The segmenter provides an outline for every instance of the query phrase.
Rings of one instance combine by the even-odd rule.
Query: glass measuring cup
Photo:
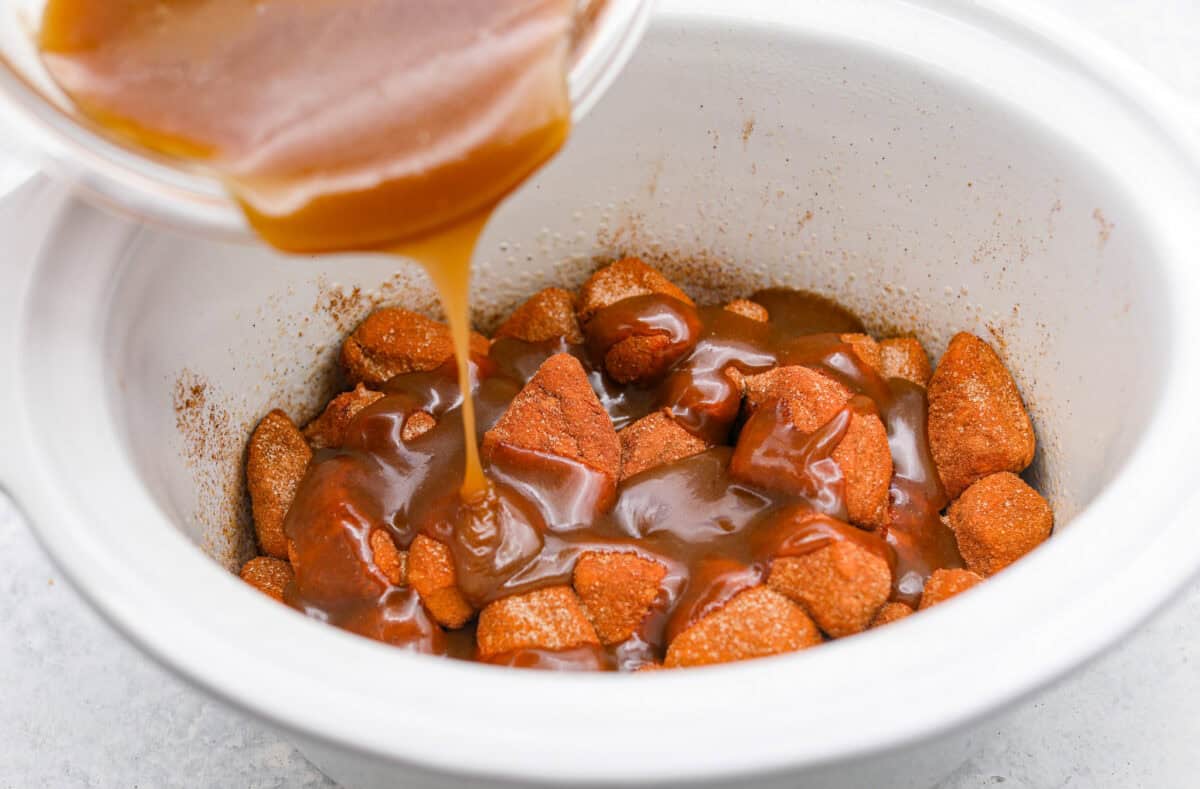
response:
[[[0,147],[72,184],[87,198],[135,218],[210,237],[236,239],[252,238],[243,215],[220,182],[197,163],[129,148],[109,138],[78,113],[44,68],[36,46],[36,34],[45,0],[0,0],[0,134],[8,144]],[[576,26],[568,84],[573,119],[577,121],[589,110],[631,55],[650,18],[654,0],[576,0]]]

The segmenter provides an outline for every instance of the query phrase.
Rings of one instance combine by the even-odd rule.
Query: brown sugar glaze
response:
[[[786,473],[806,480],[801,495],[786,495],[747,484],[729,475],[734,448],[723,445],[626,479],[617,488],[589,467],[555,457],[499,457],[485,470],[492,483],[481,503],[465,506],[458,492],[463,473],[462,402],[450,364],[434,372],[396,376],[382,388],[387,395],[357,415],[340,450],[319,450],[289,512],[285,527],[298,552],[298,573],[286,601],[312,616],[373,638],[434,653],[465,656],[471,636],[461,631],[445,634],[429,620],[412,589],[391,586],[370,561],[369,532],[384,527],[402,547],[423,533],[450,546],[462,594],[476,608],[509,595],[570,583],[575,561],[587,550],[617,549],[657,560],[668,569],[656,604],[635,637],[613,648],[583,647],[556,654],[534,649],[492,658],[491,663],[549,668],[634,668],[660,659],[670,638],[748,587],[762,583],[772,557],[801,555],[837,540],[850,540],[888,560],[895,580],[892,598],[916,605],[925,579],[936,568],[961,566],[953,538],[937,516],[946,502],[926,441],[924,390],[901,379],[885,380],[860,361],[838,334],[863,330],[857,319],[823,299],[798,292],[773,291],[757,295],[775,317],[767,325],[718,308],[696,308],[665,296],[637,297],[606,307],[596,318],[618,338],[667,328],[682,345],[696,344],[656,386],[617,386],[602,373],[597,349],[558,340],[534,344],[510,338],[496,339],[487,356],[470,359],[479,439],[546,358],[565,351],[581,360],[604,407],[619,429],[657,408],[669,408],[682,426],[718,445],[750,429],[762,439],[739,443],[789,466]],[[834,376],[857,393],[841,414],[806,436],[764,407],[741,425],[738,390],[729,383],[729,367],[751,375],[779,364],[807,365]],[[841,475],[829,456],[846,429],[850,408],[878,412],[887,429],[895,466],[888,528],[872,532],[847,525]],[[416,410],[426,410],[439,420],[432,430],[407,444],[399,438],[404,419]]]

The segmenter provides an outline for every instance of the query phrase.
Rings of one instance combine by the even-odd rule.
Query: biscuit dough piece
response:
[[[602,644],[608,645],[620,643],[631,637],[646,617],[659,593],[661,584],[666,575],[666,568],[661,564],[633,553],[601,551],[592,551],[583,554],[575,564],[573,586],[581,601],[586,614],[594,626]]]
[[[950,498],[956,498],[972,483],[988,475],[1002,471],[1021,472],[1032,462],[1036,446],[1033,427],[1015,382],[991,346],[971,333],[960,333],[954,336],[933,374],[928,387],[929,412],[928,433],[930,448],[942,481]]]
[[[558,651],[591,645],[599,645],[599,639],[594,628],[586,616],[576,593],[568,586],[555,586],[501,599],[487,605],[480,614],[477,631],[477,645],[479,657],[484,660],[506,653],[527,649]]]
[[[947,511],[947,520],[956,537],[960,553],[968,568],[986,577],[1003,569],[1035,548],[1048,538],[1053,528],[1053,512],[1044,498],[1017,476],[1009,472],[1000,472],[983,478],[969,486]]]
[[[343,343],[341,361],[352,383],[364,383],[371,387],[381,385],[396,375],[434,370],[454,358],[453,338],[448,326],[419,314],[399,308],[382,308],[370,314]],[[490,342],[480,334],[472,332],[470,342],[470,353],[486,357]]]
[[[758,586],[740,592],[722,607],[694,623],[675,638],[669,646],[664,664],[666,668],[707,665],[768,656],[799,650],[821,643],[821,636],[816,626],[802,609],[782,595],[764,586]]]
[[[282,410],[276,409],[268,413],[259,423],[250,438],[246,465],[247,485],[251,501],[253,518],[259,545],[263,553],[276,558],[287,558],[287,540],[283,528],[285,518],[312,456],[312,451],[301,432]]]

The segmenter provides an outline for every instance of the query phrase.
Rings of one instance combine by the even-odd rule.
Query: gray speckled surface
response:
[[[123,641],[59,578],[9,504],[0,495],[0,787],[333,787],[284,739],[180,682]],[[1118,649],[1066,681],[1018,707],[979,738],[976,751],[937,789],[1080,787],[1193,787],[1200,772],[1200,629],[1200,588],[1198,584]],[[1042,0],[1114,42],[1189,97],[1200,98],[1200,6],[1192,0],[1126,0],[1104,3],[1093,0]]]
[[[0,786],[24,789],[48,787],[172,787],[176,786],[317,787],[334,786],[282,739],[179,681],[120,638],[88,608],[52,567],[7,500],[0,495],[0,778]]]

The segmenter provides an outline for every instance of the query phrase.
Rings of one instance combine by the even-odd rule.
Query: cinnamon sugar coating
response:
[[[782,595],[764,586],[759,586],[742,591],[723,606],[693,624],[674,639],[668,648],[664,668],[708,665],[780,654],[799,650],[821,643],[821,637],[816,626],[802,609]]]
[[[587,616],[593,624],[602,644],[608,645],[620,643],[631,637],[645,618],[658,595],[667,570],[661,563],[631,553],[608,551],[590,551],[581,555],[574,568],[573,584]]]
[[[399,551],[391,535],[385,529],[373,529],[369,536],[369,542],[372,552],[372,559],[376,566],[392,585],[401,586],[407,582],[407,552]]]
[[[253,518],[259,545],[263,553],[278,558],[287,558],[287,541],[283,529],[284,521],[297,489],[312,457],[312,452],[300,431],[285,413],[277,409],[268,413],[259,423],[250,438],[246,465],[247,485],[251,500]]]
[[[581,287],[578,300],[578,316],[580,323],[584,325],[601,309],[633,296],[660,294],[671,297],[690,305],[695,304],[686,293],[659,272],[636,257],[626,257],[598,270]]]
[[[879,344],[881,355],[882,375],[886,378],[901,378],[923,387],[927,386],[932,372],[932,368],[928,356],[920,342],[914,337],[897,337],[881,340]]]
[[[752,320],[765,323],[769,321],[769,313],[766,308],[755,302],[745,299],[735,299],[724,306],[724,309]]]
[[[681,427],[662,410],[653,412],[622,429],[617,434],[621,444],[622,467],[621,476],[622,480],[646,470],[671,463],[701,452],[708,448],[707,443]]]
[[[887,562],[879,556],[851,542],[836,541],[801,556],[780,557],[774,560],[767,580],[769,586],[800,605],[825,634],[833,638],[845,637],[865,630],[887,600],[891,591],[892,577]]]
[[[570,343],[583,343],[583,336],[576,314],[574,294],[560,288],[547,288],[535,294],[517,308],[495,332],[495,338],[511,337],[527,342],[541,342],[561,337]]]
[[[251,559],[243,565],[239,574],[242,580],[276,600],[282,602],[285,588],[294,578],[294,573],[290,564],[283,560],[271,557],[260,556]]]
[[[621,446],[612,422],[597,398],[579,361],[569,354],[556,354],[545,361],[492,428],[485,434],[482,445],[483,457],[490,459],[510,448],[529,451],[580,463],[604,475],[614,487],[620,476]]]
[[[969,589],[985,579],[973,571],[962,569],[937,569],[931,575],[925,585],[918,610],[923,610],[940,603]]]
[[[880,345],[875,339],[866,334],[860,333],[839,334],[839,338],[850,346],[861,361],[876,372],[882,374],[882,357]]]
[[[348,426],[362,410],[384,397],[383,393],[371,390],[360,382],[352,391],[342,393],[329,402],[321,415],[304,427],[303,434],[314,449],[341,447],[344,442]]]
[[[409,547],[407,563],[407,581],[417,592],[430,616],[440,624],[452,629],[461,627],[474,616],[474,610],[457,586],[457,575],[450,549],[442,543],[424,535],[418,535]]]
[[[1019,473],[1032,463],[1036,446],[1033,428],[1017,387],[1010,374],[989,344],[969,333],[960,333],[954,336],[933,374],[928,387],[929,411],[928,431],[930,447],[941,478],[951,498],[955,498],[972,483],[990,474],[1003,471]]]
[[[889,602],[881,608],[871,622],[870,627],[874,628],[883,626],[907,617],[915,612],[912,607],[902,602]]]
[[[351,382],[377,386],[400,374],[433,370],[453,359],[454,351],[450,330],[447,325],[410,311],[398,308],[382,308],[370,314],[343,343],[341,361]],[[472,332],[470,343],[471,354],[487,355],[489,341],[481,335]]]
[[[480,614],[477,631],[477,647],[480,658],[485,659],[506,653],[527,649],[564,650],[587,645],[599,645],[599,640],[594,628],[587,618],[575,592],[568,586],[554,586],[501,599],[487,605]]]
[[[1050,536],[1053,526],[1053,513],[1045,499],[1017,476],[1009,472],[1000,472],[983,478],[969,486],[947,511],[947,520],[956,537],[959,549],[968,568],[986,577],[1003,569],[1039,545]]]

